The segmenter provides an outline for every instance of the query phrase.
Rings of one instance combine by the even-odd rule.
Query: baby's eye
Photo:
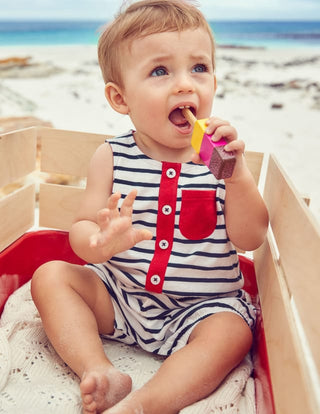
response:
[[[204,64],[198,64],[193,67],[192,72],[194,72],[198,73],[207,72],[208,70],[207,66]]]
[[[168,74],[167,70],[163,67],[159,67],[155,68],[151,73],[151,76],[157,77],[158,76],[164,76]]]

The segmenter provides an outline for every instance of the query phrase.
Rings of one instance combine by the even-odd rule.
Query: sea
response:
[[[210,24],[215,35],[216,43],[221,46],[272,48],[320,48],[320,21],[217,21]],[[96,44],[104,22],[94,21],[0,21],[0,46],[23,45],[56,45],[79,44]]]

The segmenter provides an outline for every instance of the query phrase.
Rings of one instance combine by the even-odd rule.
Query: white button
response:
[[[161,279],[159,275],[153,275],[151,278],[151,283],[154,285],[158,285],[161,281]]]
[[[166,172],[167,177],[170,178],[174,178],[176,176],[176,172],[174,168],[169,168]]]
[[[169,205],[164,205],[162,208],[162,213],[165,215],[170,215],[172,211],[172,207]]]
[[[160,248],[163,249],[167,249],[169,246],[169,242],[166,240],[161,240],[159,243]]]

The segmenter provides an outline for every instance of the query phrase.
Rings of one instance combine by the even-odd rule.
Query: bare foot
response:
[[[144,414],[143,406],[142,405],[137,397],[137,392],[133,392],[130,394],[113,407],[105,411],[103,411],[103,414]]]
[[[158,399],[151,395],[150,389],[148,389],[146,385],[141,388],[132,392],[114,406],[110,408],[105,410],[102,414],[164,414],[162,413],[171,414],[178,414],[180,410],[175,407],[176,404],[168,404],[168,400],[166,403],[163,398]]]
[[[100,413],[104,410],[113,406],[128,395],[130,393],[132,386],[132,379],[127,375],[122,373],[112,366],[111,368],[97,369],[84,373],[81,381],[80,386],[84,414],[96,414]]]

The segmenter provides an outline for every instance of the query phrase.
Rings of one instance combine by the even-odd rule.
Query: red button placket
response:
[[[162,162],[162,173],[159,192],[158,206],[157,223],[155,250],[148,272],[145,286],[147,290],[157,293],[161,293],[163,286],[167,267],[172,249],[173,243],[174,228],[176,207],[176,202],[178,182],[182,164]]]

